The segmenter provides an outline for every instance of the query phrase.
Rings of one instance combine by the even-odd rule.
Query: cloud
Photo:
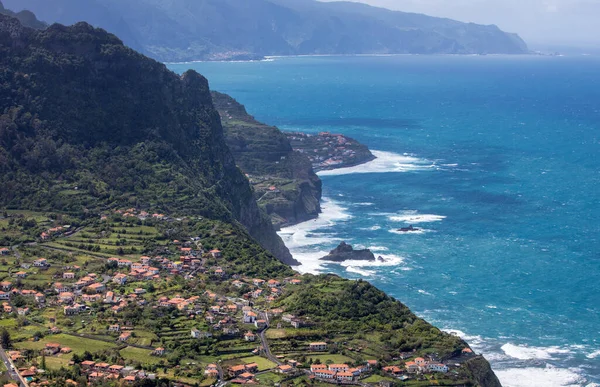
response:
[[[547,12],[554,13],[559,11],[559,9],[558,5],[554,4],[547,4],[546,9]]]

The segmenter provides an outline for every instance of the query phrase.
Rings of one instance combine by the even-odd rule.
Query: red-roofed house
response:
[[[323,342],[315,342],[309,344],[309,350],[314,351],[326,351],[327,349],[327,343]]]
[[[342,381],[352,381],[354,377],[354,374],[350,372],[338,372],[336,375],[336,379]]]
[[[318,370],[314,372],[314,375],[319,378],[326,379],[334,379],[336,374],[336,372],[335,371],[325,370]]]

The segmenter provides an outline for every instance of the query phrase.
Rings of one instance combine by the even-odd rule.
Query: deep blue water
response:
[[[366,278],[439,327],[456,330],[489,358],[505,386],[587,386],[600,381],[600,57],[441,57],[399,56],[395,57],[314,57],[278,59],[270,62],[169,64],[178,73],[192,67],[209,78],[212,88],[229,93],[246,105],[248,111],[260,120],[284,129],[309,132],[328,131],[350,135],[380,152],[381,159],[349,173],[322,176],[327,201],[322,219],[285,230],[282,234],[294,254],[305,263],[300,271],[331,271],[349,278]],[[320,265],[314,260],[342,240],[372,248],[389,260],[384,264]],[[414,234],[393,233],[395,229],[412,223],[422,231]]]

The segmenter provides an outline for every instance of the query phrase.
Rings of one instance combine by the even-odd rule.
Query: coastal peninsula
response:
[[[271,218],[272,222],[276,228],[282,228],[316,218],[321,211],[320,203],[322,192],[322,182],[315,172],[359,165],[376,159],[367,146],[351,138],[343,135],[324,132],[316,135],[296,132],[283,132],[276,127],[260,122],[247,112],[246,107],[227,94],[212,91],[212,100],[221,118],[227,145],[231,151],[238,167],[243,171],[253,187],[255,198],[258,204]]]
[[[321,132],[317,134],[311,134],[299,132],[285,132],[294,150],[308,157],[315,171],[328,170],[356,166],[373,160],[376,158],[371,152],[366,145],[362,144],[354,139],[340,134],[334,134],[327,132]]]

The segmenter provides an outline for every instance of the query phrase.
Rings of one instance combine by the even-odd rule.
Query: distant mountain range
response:
[[[252,59],[272,55],[351,54],[522,54],[528,52],[527,44],[517,35],[504,32],[494,25],[486,26],[417,14],[398,12],[357,3],[345,2],[324,3],[312,0],[51,0],[4,0],[4,6],[15,11],[28,10],[35,12],[40,19],[49,23],[73,24],[80,21],[85,21],[115,34],[131,47],[161,61]]]
[[[47,24],[43,22],[38,20],[32,12],[27,10],[23,10],[19,12],[14,12],[8,9],[5,9],[1,1],[0,2],[0,14],[13,17],[19,20],[22,25],[30,28],[39,29],[47,28]]]

